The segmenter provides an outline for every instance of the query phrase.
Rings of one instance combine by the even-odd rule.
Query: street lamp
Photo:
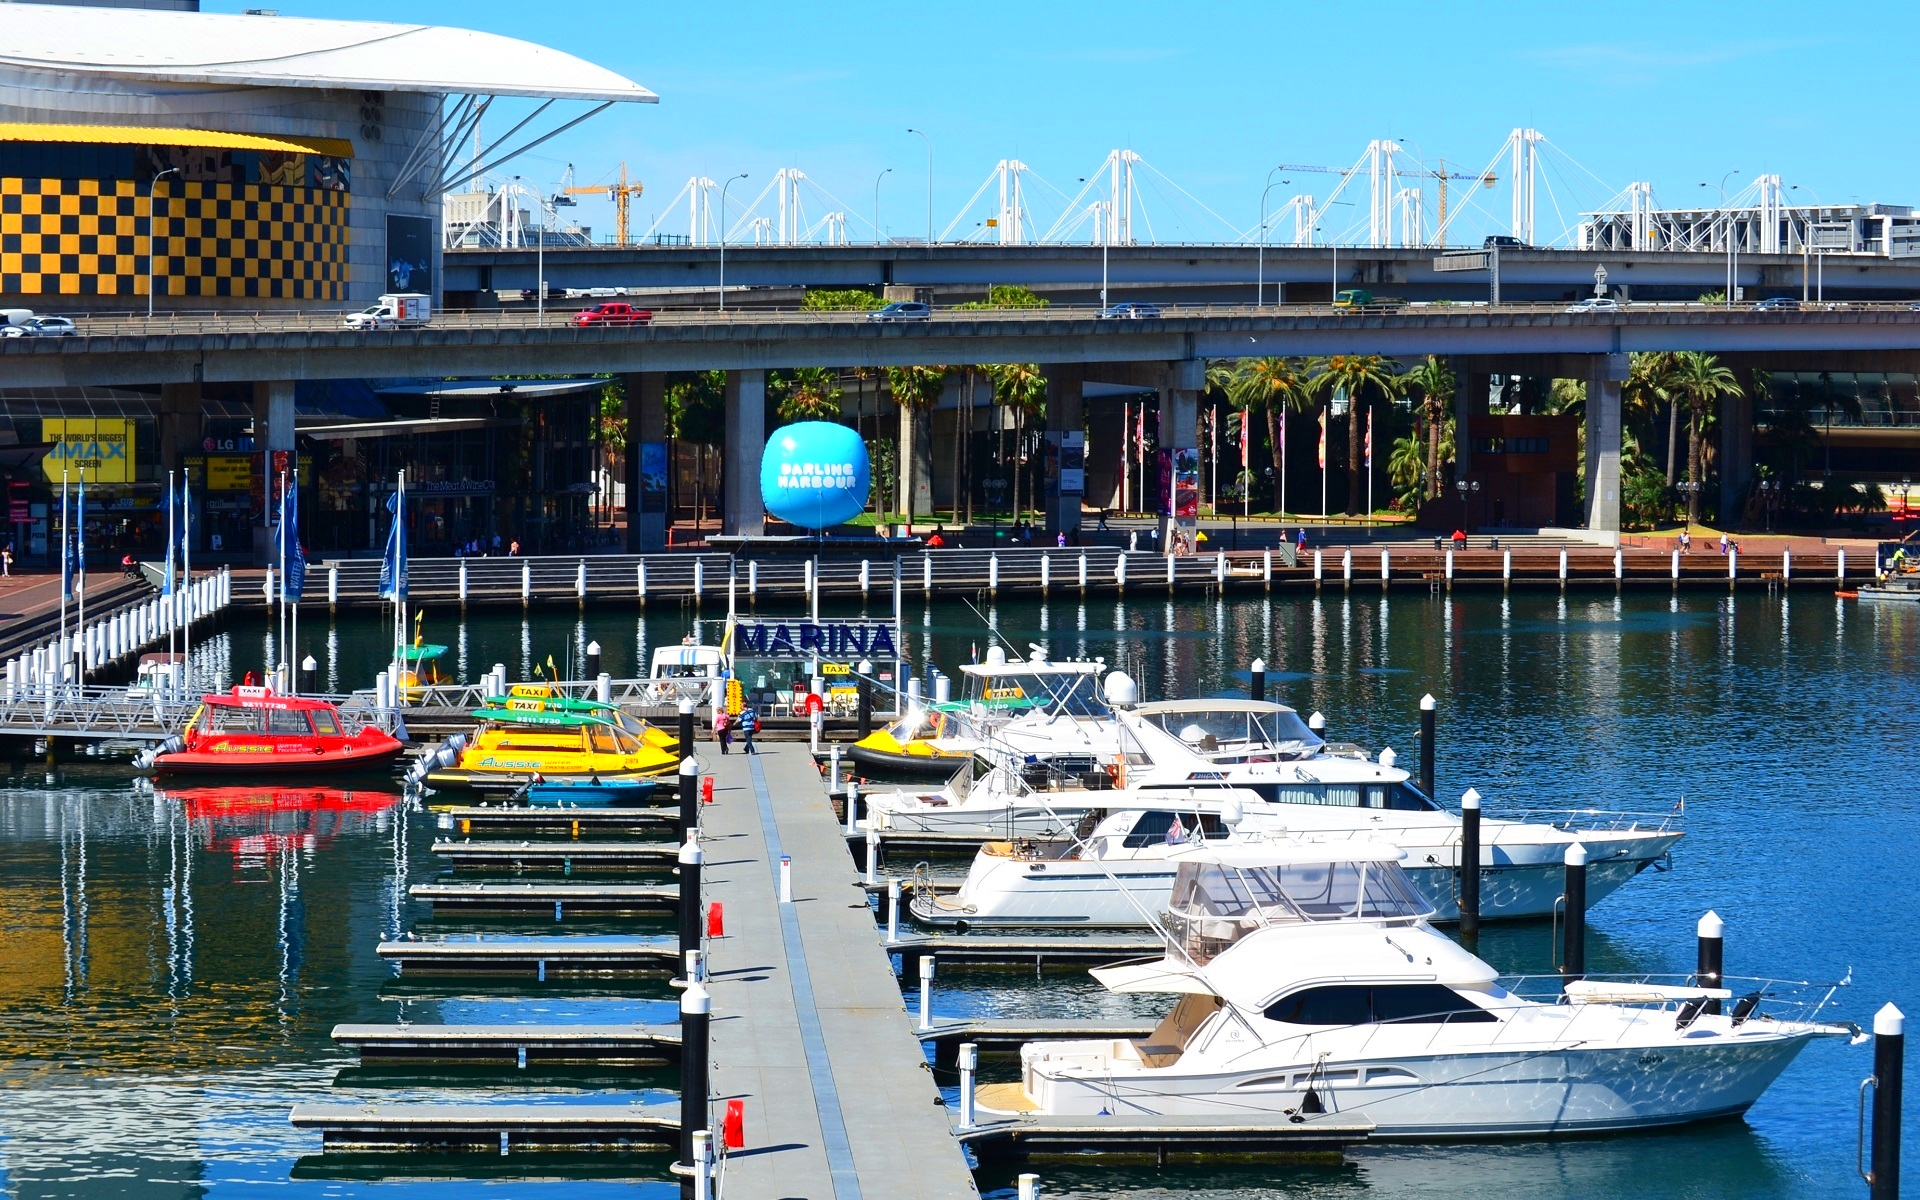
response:
[[[1466,506],[1469,497],[1478,494],[1482,487],[1478,480],[1459,479],[1454,482],[1462,504],[1462,513],[1463,521],[1470,521]]]
[[[1267,234],[1267,205],[1271,190],[1274,185],[1273,176],[1282,167],[1276,166],[1269,173],[1261,204],[1261,216],[1257,256],[1256,307],[1264,306],[1264,245]],[[1289,182],[1283,179],[1279,182],[1283,184]]]
[[[933,226],[933,190],[934,186],[933,169],[933,150],[930,137],[926,133],[910,127],[907,132],[920,136],[926,142],[927,160],[927,186],[928,190],[927,213],[927,228],[926,243],[930,246],[934,243]]]
[[[1726,211],[1728,250],[1729,255],[1727,281],[1725,295],[1725,306],[1730,309],[1733,303],[1737,276],[1737,250],[1735,249],[1733,215],[1727,208],[1728,203],[1724,185],[1731,176],[1740,173],[1737,169],[1725,173],[1719,185],[1711,185],[1701,181],[1700,187],[1715,187],[1721,198],[1721,208]]]
[[[1699,494],[1705,486],[1701,481],[1683,480],[1674,484],[1674,488],[1681,496],[1687,510],[1687,529],[1690,534],[1691,526],[1694,520],[1695,503]]]
[[[158,180],[167,175],[176,175],[180,173],[178,167],[169,167],[155,174],[150,182],[148,214],[149,220],[148,319],[154,316],[155,264],[157,241],[154,212],[155,192]]]
[[[536,313],[536,324],[544,324],[544,302],[546,287],[544,276],[544,247],[549,216],[549,208],[546,197],[540,190],[523,184],[521,177],[516,175],[514,179],[517,187],[532,194],[540,205],[540,223],[538,229],[536,247],[537,304]]]
[[[732,182],[747,178],[747,173],[741,173],[728,179],[722,188],[720,219],[719,265],[719,311],[725,313],[725,281],[724,277],[725,259],[725,248],[728,231],[726,220],[726,208],[727,192]]]
[[[874,191],[875,201],[874,209],[875,213],[874,224],[876,245],[881,244],[884,239],[881,231],[880,218],[880,185],[885,175],[894,170],[890,167],[882,170],[876,178]]]

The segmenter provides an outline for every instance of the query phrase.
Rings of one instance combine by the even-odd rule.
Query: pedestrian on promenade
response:
[[[1303,525],[1298,531],[1297,550],[1297,554],[1304,554],[1308,545],[1307,528]]]
[[[1111,509],[1102,508],[1099,512],[1097,526],[1097,531],[1108,531],[1108,519]]]
[[[1719,543],[1719,551],[1723,556],[1728,552],[1729,546],[1729,539],[1726,533],[1722,532]]]
[[[732,736],[732,721],[724,706],[716,708],[714,719],[714,730],[722,755],[729,755]]]
[[[1128,546],[1128,551],[1137,551],[1138,547],[1138,529],[1129,531]]]
[[[13,558],[12,542],[8,542],[4,548],[0,548],[0,577],[10,577]]]
[[[753,738],[759,727],[759,718],[756,710],[752,708],[745,708],[740,716],[740,726],[743,742],[743,754],[757,754]]]
[[[1067,533],[1063,530],[1057,533],[1056,538],[1056,544],[1057,548],[1065,548],[1067,544]]]
[[[510,557],[519,556],[520,552],[520,544],[516,539],[510,542],[508,553]]]

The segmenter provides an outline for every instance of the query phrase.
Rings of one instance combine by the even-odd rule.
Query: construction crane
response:
[[[565,195],[610,195],[614,200],[616,219],[616,245],[623,248],[629,245],[629,222],[631,201],[642,194],[645,186],[638,181],[629,181],[626,162],[620,164],[618,182],[591,186],[569,186],[562,189]]]

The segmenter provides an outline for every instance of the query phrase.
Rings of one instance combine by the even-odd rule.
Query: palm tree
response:
[[[1440,465],[1441,432],[1456,386],[1455,376],[1446,363],[1434,355],[1428,355],[1425,362],[1409,371],[1402,382],[1409,388],[1418,390],[1422,398],[1422,414],[1426,435],[1424,499],[1437,498],[1441,492]]]
[[[1014,519],[1018,520],[1022,511],[1021,491],[1024,440],[1026,420],[1030,417],[1039,418],[1046,414],[1046,377],[1038,363],[1008,363],[992,365],[984,368],[993,382],[995,403],[1013,410],[1014,419],[1013,487]]]
[[[1701,431],[1711,408],[1719,398],[1742,395],[1742,389],[1733,371],[1720,363],[1715,356],[1699,352],[1677,352],[1672,385],[1678,395],[1684,397],[1689,407],[1688,454],[1688,477],[1690,484],[1688,502],[1688,524],[1697,523],[1700,518],[1700,485],[1704,469]]]
[[[1344,392],[1348,398],[1349,440],[1348,445],[1348,499],[1346,509],[1349,513],[1359,512],[1363,504],[1365,492],[1361,460],[1361,408],[1368,389],[1374,389],[1390,399],[1400,389],[1401,381],[1395,371],[1398,364],[1379,355],[1334,355],[1320,361],[1319,372],[1311,381],[1316,391]]]
[[[1284,448],[1279,432],[1279,415],[1282,410],[1304,411],[1312,404],[1312,392],[1303,365],[1299,359],[1281,357],[1239,359],[1226,389],[1230,402],[1242,411],[1244,421],[1256,410],[1265,412],[1269,444],[1275,475],[1274,507],[1276,512],[1285,512],[1285,497],[1280,494],[1284,472]]]
[[[782,421],[839,421],[842,415],[840,404],[845,390],[839,385],[837,372],[826,368],[800,368],[788,373],[781,383],[777,413]]]
[[[1626,414],[1652,423],[1657,421],[1660,410],[1664,405],[1668,419],[1667,450],[1665,472],[1667,482],[1670,487],[1676,478],[1676,463],[1679,396],[1673,384],[1678,360],[1676,352],[1637,352],[1632,355],[1628,377],[1621,390]]]
[[[946,366],[905,366],[887,368],[888,386],[900,411],[901,433],[899,450],[902,510],[909,530],[912,522],[916,467],[920,439],[916,428],[938,401],[948,370]]]

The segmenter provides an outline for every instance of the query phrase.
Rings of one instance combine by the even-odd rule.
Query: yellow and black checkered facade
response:
[[[325,301],[344,301],[348,276],[350,193],[322,187],[162,180],[152,201],[157,257],[148,267],[148,186],[128,180],[0,178],[0,296],[147,296],[150,274],[156,295],[175,297],[241,297]]]

